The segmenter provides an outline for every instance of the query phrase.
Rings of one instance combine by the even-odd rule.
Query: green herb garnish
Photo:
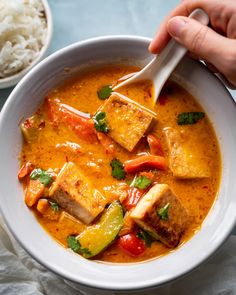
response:
[[[52,176],[46,171],[40,168],[37,168],[32,171],[30,175],[30,179],[37,180],[35,179],[39,179],[40,182],[46,186],[49,186],[51,184],[52,180]]]
[[[80,243],[78,239],[76,239],[76,237],[72,235],[71,235],[67,237],[67,241],[68,247],[72,249],[75,252],[80,254],[91,255],[91,253],[87,248],[83,248]]]
[[[51,208],[54,212],[58,212],[59,211],[59,207],[58,203],[53,200],[48,200],[48,204],[49,203]]]
[[[74,252],[78,252],[81,248],[81,244],[79,242],[76,238],[75,236],[68,236],[67,239],[68,247],[72,249]]]
[[[153,241],[153,239],[150,234],[149,234],[145,231],[141,229],[140,229],[137,234],[136,236],[140,239],[141,239],[146,243],[144,244],[148,247],[150,247]]]
[[[131,185],[133,181],[134,180],[128,179],[125,181],[128,186],[132,186]]]
[[[157,213],[160,218],[164,220],[168,220],[169,216],[168,217],[168,212],[170,205],[170,203],[167,203],[166,205],[158,210]]]
[[[110,97],[111,93],[113,92],[112,87],[111,85],[105,85],[107,86],[103,86],[100,90],[97,91],[97,96],[98,94],[99,99],[104,100]]]
[[[201,112],[183,112],[178,115],[177,120],[178,125],[183,125],[194,124],[198,122],[200,120],[205,117],[205,113]]]
[[[93,118],[95,129],[100,132],[106,133],[110,130],[109,129],[106,118],[106,113],[104,112],[97,112]]]
[[[125,173],[123,165],[120,160],[119,160],[115,158],[116,159],[113,159],[110,163],[110,165],[112,169],[112,173],[111,173],[113,177],[119,180],[124,179],[126,175],[126,173]]]
[[[151,179],[145,176],[138,176],[137,178],[136,176],[131,184],[131,186],[144,190],[145,189],[151,185],[152,181]]]

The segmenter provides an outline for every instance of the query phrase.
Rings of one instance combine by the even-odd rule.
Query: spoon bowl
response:
[[[188,50],[173,39],[171,39],[166,46],[159,55],[155,56],[143,69],[135,74],[131,77],[125,80],[113,87],[114,91],[126,85],[143,80],[149,80],[153,81],[154,88],[154,92],[153,96],[154,98],[154,104],[155,104],[164,85],[167,80],[187,51]],[[201,9],[195,9],[188,17],[198,21],[204,25],[208,25],[209,21],[208,15]]]

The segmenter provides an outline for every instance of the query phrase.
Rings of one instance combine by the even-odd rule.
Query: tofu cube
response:
[[[164,129],[164,131],[167,141],[169,152],[169,167],[175,177],[185,179],[201,178],[210,177],[210,169],[208,164],[208,160],[204,152],[199,145],[198,138],[192,132],[188,132],[180,131],[169,127]]]
[[[130,216],[137,224],[155,238],[159,240],[164,244],[170,248],[174,248],[179,244],[181,237],[187,228],[190,220],[189,216],[185,208],[171,190],[167,184],[155,184],[147,193],[138,203],[132,212]],[[163,211],[163,208],[168,208],[165,210]],[[160,214],[162,211],[163,215]]]
[[[49,196],[56,201],[63,209],[76,218],[77,218],[86,224],[90,224],[94,220],[98,214],[102,212],[106,204],[106,200],[100,192],[94,188],[90,181],[76,165],[71,162],[67,162],[63,167],[58,175],[49,192]]]
[[[141,138],[148,129],[153,121],[155,117],[155,113],[147,109],[135,102],[124,96],[116,94],[113,94],[99,109],[98,111],[105,112],[107,121],[109,128],[108,135],[115,141],[123,147],[129,151],[133,150]]]

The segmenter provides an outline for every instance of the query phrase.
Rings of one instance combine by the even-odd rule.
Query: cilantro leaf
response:
[[[112,173],[111,173],[113,177],[119,180],[124,179],[126,175],[126,173],[125,173],[123,165],[120,160],[119,160],[115,158],[110,162],[110,165],[112,169]]]
[[[37,180],[35,179],[39,179],[40,182],[46,186],[49,186],[51,183],[53,179],[52,178],[50,174],[46,171],[40,168],[37,168],[32,171],[30,175],[30,179]]]
[[[51,184],[52,180],[52,178],[47,172],[43,172],[39,178],[40,182],[46,186],[49,186]]]
[[[100,89],[97,91],[97,96],[98,94],[99,99],[104,100],[108,98],[109,98],[109,97],[113,91],[111,85],[107,85],[105,86],[104,86]]]
[[[197,123],[200,120],[205,117],[205,113],[201,112],[183,112],[178,115],[177,120],[178,125],[189,125]]]
[[[69,248],[71,248],[74,252],[78,252],[80,250],[81,246],[79,242],[76,238],[75,236],[68,236],[67,239],[67,243]]]
[[[144,190],[145,189],[151,185],[152,181],[151,179],[147,177],[142,175],[142,176],[135,177],[132,183],[131,182],[131,186]]]
[[[170,207],[170,203],[167,203],[166,205],[158,210],[157,213],[160,218],[164,220],[168,220],[169,219],[168,212],[168,211]]]
[[[80,248],[79,253],[82,254],[87,255],[91,255],[91,251],[90,253],[89,249],[85,248]]]
[[[54,212],[58,212],[59,210],[59,206],[57,202],[53,200],[48,200],[48,202],[50,205],[50,206]]]
[[[31,172],[30,177],[30,179],[36,180],[37,179],[40,177],[43,171],[42,169],[38,168],[39,169],[35,169]]]
[[[93,118],[94,124],[95,129],[100,132],[106,133],[110,130],[109,129],[106,118],[106,113],[104,112],[97,112]]]
[[[91,253],[87,248],[83,248],[80,243],[78,239],[76,239],[76,237],[72,235],[71,235],[67,237],[67,241],[68,247],[72,249],[75,252],[81,254],[91,255]]]
[[[141,229],[140,229],[137,234],[136,236],[140,239],[141,239],[146,243],[144,244],[148,247],[150,247],[153,241],[153,239],[150,234],[149,234],[145,231]]]

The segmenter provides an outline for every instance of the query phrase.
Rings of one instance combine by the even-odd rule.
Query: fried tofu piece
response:
[[[155,238],[159,240],[164,244],[170,248],[174,248],[179,244],[181,237],[187,228],[189,224],[190,218],[187,211],[178,198],[171,190],[167,184],[155,184],[139,202],[132,212],[130,216],[137,224]]]
[[[184,179],[201,178],[210,177],[210,170],[207,158],[202,150],[198,148],[198,138],[190,133],[185,132],[176,130],[170,127],[164,129],[164,131],[167,141],[169,152],[169,167],[175,177]]]
[[[88,178],[84,176],[83,172],[72,162],[67,162],[63,167],[58,175],[49,192],[49,196],[57,202],[63,209],[76,218],[77,218],[86,224],[90,224],[94,220],[98,214],[102,212],[106,204],[106,200],[103,196],[99,191],[95,189]]]
[[[155,117],[155,113],[147,109],[135,102],[123,96],[117,94],[113,94],[99,109],[98,111],[105,112],[107,121],[109,128],[108,134],[112,139],[118,143],[123,147],[129,151],[132,151],[146,131],[147,131],[153,121]]]

